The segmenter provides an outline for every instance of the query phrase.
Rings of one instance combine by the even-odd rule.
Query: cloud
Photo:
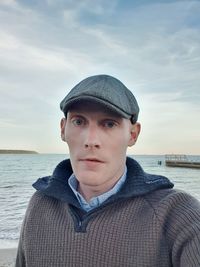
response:
[[[177,116],[182,123],[181,117],[185,109],[187,114],[192,113],[191,118],[199,115],[199,91],[200,79],[199,75],[200,61],[200,22],[199,17],[200,1],[107,1],[103,0],[95,1],[90,0],[84,1],[55,1],[51,0],[41,1],[0,1],[0,70],[2,75],[0,79],[1,107],[1,113],[0,118],[4,126],[12,124],[21,127],[29,118],[30,127],[39,123],[41,127],[46,123],[51,126],[50,119],[58,120],[59,114],[58,103],[74,84],[87,76],[98,73],[107,73],[115,76],[122,80],[137,96],[141,105],[141,117],[144,122],[148,123],[150,111],[154,117],[158,116],[159,111],[165,114],[166,118],[177,127],[183,127],[174,121],[170,110],[175,110]],[[162,118],[158,117],[156,121],[162,124]]]

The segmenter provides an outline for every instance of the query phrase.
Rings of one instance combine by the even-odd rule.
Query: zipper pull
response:
[[[78,225],[81,230],[82,225],[82,221],[79,220],[79,221]]]

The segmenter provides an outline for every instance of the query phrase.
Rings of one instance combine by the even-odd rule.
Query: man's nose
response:
[[[85,138],[85,142],[84,144],[85,148],[100,148],[100,141],[99,130],[97,125],[90,125],[86,130]]]

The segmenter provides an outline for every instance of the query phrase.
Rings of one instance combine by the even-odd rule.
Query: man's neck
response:
[[[105,184],[97,186],[91,186],[85,185],[81,183],[78,183],[77,190],[83,197],[88,203],[93,197],[95,197],[99,196],[107,192],[113,188],[119,180],[122,177],[120,176],[119,178],[114,180],[115,181],[109,181],[109,184]]]

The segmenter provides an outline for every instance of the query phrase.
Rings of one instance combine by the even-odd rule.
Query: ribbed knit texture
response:
[[[99,207],[88,213],[83,212],[76,198],[68,185],[67,181],[72,172],[69,161],[60,162],[52,176],[39,179],[33,186],[38,190],[31,199],[23,222],[17,256],[16,267],[117,267],[124,267],[128,266],[139,267],[200,267],[200,203],[193,197],[183,192],[171,189],[172,185],[167,178],[148,174],[143,171],[136,161],[127,158],[127,179],[122,189]]]
[[[178,266],[185,267],[200,266],[200,210],[199,203],[194,199],[184,193],[178,193],[173,190],[160,190],[143,197],[137,197],[133,199],[120,201],[109,205],[98,211],[89,222],[84,233],[74,231],[74,223],[68,209],[68,205],[55,199],[36,193],[33,197],[29,205],[27,212],[22,238],[23,249],[26,260],[26,265],[21,265],[17,264],[16,266],[41,267],[57,267],[72,266],[76,267],[81,266],[85,267],[104,266],[126,266],[157,267]]]

